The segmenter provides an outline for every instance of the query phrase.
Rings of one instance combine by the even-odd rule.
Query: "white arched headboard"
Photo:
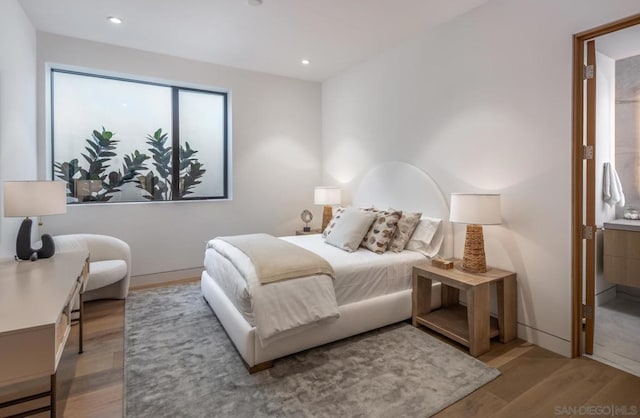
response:
[[[449,219],[449,206],[447,200],[437,184],[428,174],[413,165],[403,162],[394,161],[380,164],[369,171],[362,179],[353,196],[353,205],[360,207],[373,206],[379,208],[387,208],[392,207],[396,209],[413,212],[422,212],[424,216],[442,219],[442,230],[444,234],[444,239],[439,255],[449,258],[453,256],[453,238],[452,229]]]

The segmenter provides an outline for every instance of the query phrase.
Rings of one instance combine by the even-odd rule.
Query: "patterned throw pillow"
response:
[[[389,246],[389,250],[396,252],[400,252],[404,250],[417,226],[420,222],[422,214],[418,212],[416,213],[410,213],[404,212],[397,225],[397,229]]]
[[[377,218],[373,223],[362,242],[361,246],[379,254],[384,253],[392,239],[397,227],[398,222],[402,216],[402,211],[377,211]]]
[[[333,214],[332,218],[325,229],[322,234],[322,237],[325,238],[329,235],[334,228],[335,228],[336,222],[340,218],[342,214],[346,209],[346,207],[340,206],[333,210]]]

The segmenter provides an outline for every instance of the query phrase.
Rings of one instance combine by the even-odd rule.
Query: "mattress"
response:
[[[335,273],[334,288],[338,306],[344,305],[375,297],[410,289],[412,285],[412,266],[418,262],[425,261],[426,257],[419,253],[411,251],[405,251],[398,253],[388,252],[377,254],[362,248],[352,253],[347,252],[326,244],[320,234],[284,237],[280,238],[315,253],[327,260],[332,266]],[[251,298],[246,286],[246,282],[231,263],[225,258],[220,256],[214,249],[208,248],[205,253],[204,267],[207,273],[219,286],[238,310],[245,318],[249,324],[254,325],[254,319],[251,307]]]

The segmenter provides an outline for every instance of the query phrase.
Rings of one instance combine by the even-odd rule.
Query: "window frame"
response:
[[[193,201],[226,200],[230,199],[229,190],[229,119],[230,115],[229,108],[229,92],[220,89],[191,87],[174,83],[151,81],[146,80],[86,71],[73,70],[57,67],[49,67],[49,124],[50,134],[49,138],[50,154],[50,168],[52,179],[56,180],[55,165],[55,108],[54,104],[55,90],[54,73],[60,73],[133,83],[164,87],[171,89],[171,124],[172,168],[172,179],[178,177],[180,169],[178,162],[180,149],[180,114],[179,95],[181,91],[210,94],[221,96],[223,100],[223,194],[219,196],[178,197],[180,184],[173,180],[171,186],[172,198],[167,200],[128,201],[122,202],[79,202],[67,203],[73,205],[153,203]]]

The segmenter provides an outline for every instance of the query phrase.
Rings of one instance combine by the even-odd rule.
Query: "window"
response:
[[[53,177],[67,182],[68,203],[187,200],[228,198],[228,184],[227,93],[76,72],[57,69],[51,69],[51,116]]]

